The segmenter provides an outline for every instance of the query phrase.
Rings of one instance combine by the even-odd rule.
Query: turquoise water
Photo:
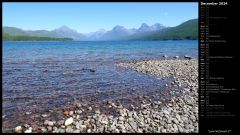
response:
[[[87,42],[4,42],[3,51],[3,61],[19,61],[23,60],[30,61],[34,61],[40,59],[51,58],[60,59],[64,59],[71,58],[69,59],[92,60],[103,60],[105,61],[120,60],[137,59],[147,57],[156,57],[160,56],[164,54],[171,56],[180,55],[178,56],[189,55],[193,57],[196,57],[198,53],[197,40],[180,40],[178,41],[125,41],[121,42],[117,41]]]
[[[113,64],[123,61],[147,59],[161,59],[163,55],[172,57],[177,55],[181,57],[188,55],[194,58],[198,58],[198,41],[190,40],[179,40],[177,41],[113,41],[85,42],[3,42],[3,66],[2,70],[3,86],[3,113],[7,115],[8,120],[13,119],[17,121],[20,117],[16,113],[23,113],[30,110],[33,112],[40,112],[54,107],[61,108],[71,105],[70,101],[77,100],[83,102],[81,97],[89,95],[88,102],[99,102],[114,99],[123,98],[130,99],[133,97],[163,90],[163,84],[172,79],[170,78],[164,81],[153,76],[146,75],[129,70],[118,68]],[[101,93],[94,99],[92,98],[95,93]]]
[[[194,40],[181,40],[177,41],[113,41],[83,42],[3,42],[3,58],[4,62],[8,62],[8,61],[12,62],[24,60],[22,61],[29,61],[33,62],[40,59],[54,58],[55,59],[75,59],[87,61],[95,60],[104,61],[125,60],[134,59],[138,59],[148,57],[152,58],[154,57],[158,57],[164,54],[170,56],[180,55],[179,56],[189,55],[193,57],[197,57],[198,51],[198,41]]]

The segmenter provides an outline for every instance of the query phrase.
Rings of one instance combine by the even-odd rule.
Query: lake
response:
[[[114,64],[118,62],[147,59],[161,59],[164,54],[171,58],[177,55],[181,57],[188,55],[195,59],[198,58],[198,40],[177,40],[175,41],[94,41],[90,42],[84,41],[54,42],[3,42],[3,49],[2,88],[3,112],[6,116],[6,120],[10,121],[14,119],[16,124],[27,119],[19,118],[20,114],[30,110],[33,113],[44,111],[54,108],[66,108],[72,105],[72,102],[76,100],[87,104],[93,102],[101,102],[109,100],[122,99],[126,99],[131,100],[132,97],[156,92],[162,90],[162,84],[166,81],[172,80],[170,78],[163,80],[155,77],[116,67]],[[101,93],[100,96],[92,96],[97,93]],[[87,95],[87,99],[82,98]]]

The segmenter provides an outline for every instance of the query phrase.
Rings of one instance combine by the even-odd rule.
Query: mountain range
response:
[[[144,23],[138,28],[134,28],[128,29],[122,26],[118,25],[115,26],[115,27],[108,31],[103,29],[101,29],[95,32],[85,34],[77,32],[77,31],[66,26],[62,26],[53,30],[50,31],[46,30],[25,30],[18,28],[14,27],[10,27],[4,26],[3,29],[3,33],[5,33],[11,36],[24,36],[39,37],[60,38],[70,38],[74,40],[87,41],[111,40],[155,40],[176,39],[197,39],[198,29],[198,19],[194,19],[187,21],[175,27],[170,27],[164,26],[160,23],[156,23],[150,26],[145,23]]]

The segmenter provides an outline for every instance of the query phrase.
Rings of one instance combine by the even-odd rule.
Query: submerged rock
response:
[[[184,58],[188,59],[192,59],[192,57],[187,55],[185,55]]]
[[[82,68],[83,71],[95,72],[96,71],[92,69]]]
[[[163,55],[163,58],[168,58],[168,56],[167,55]]]

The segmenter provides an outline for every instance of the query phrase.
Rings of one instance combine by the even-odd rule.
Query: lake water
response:
[[[71,105],[73,100],[81,102],[99,102],[111,99],[131,99],[131,97],[142,95],[149,93],[153,93],[157,91],[161,91],[164,81],[153,76],[146,75],[117,67],[113,64],[124,61],[147,59],[161,59],[164,54],[171,57],[178,55],[179,56],[189,55],[194,58],[198,59],[198,41],[194,40],[179,40],[177,41],[110,41],[88,42],[80,42],[75,41],[71,42],[3,42],[3,61],[2,76],[3,90],[2,94],[3,104],[3,113],[9,121],[14,119],[15,121],[24,121],[25,119],[18,118],[20,114],[30,110],[32,113],[39,112],[53,108],[63,108]],[[101,93],[101,96],[92,96],[97,93]],[[83,96],[87,96],[87,101],[83,100]],[[170,78],[165,80],[166,81],[172,80]]]

